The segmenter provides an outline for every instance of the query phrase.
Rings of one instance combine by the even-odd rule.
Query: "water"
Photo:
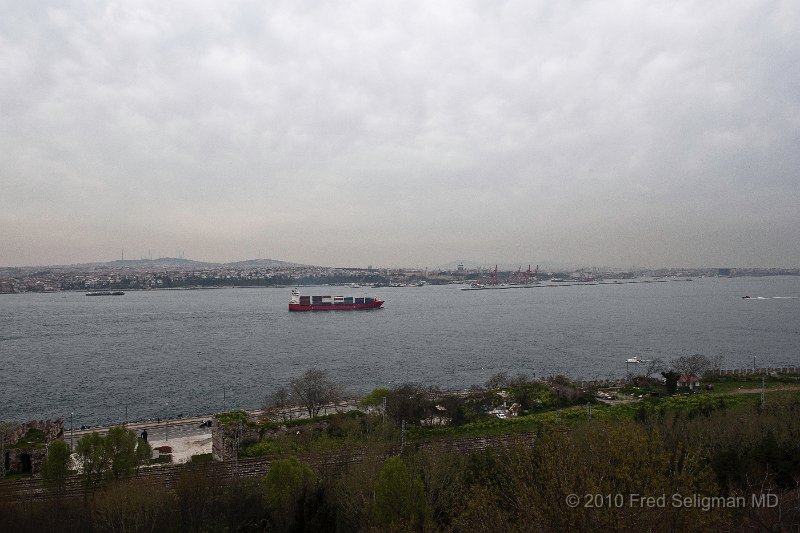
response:
[[[726,367],[751,367],[755,355],[759,366],[800,366],[800,277],[723,279],[485,291],[460,291],[458,286],[366,289],[325,288],[303,289],[304,294],[367,294],[386,299],[385,309],[374,312],[288,313],[289,289],[238,289],[132,292],[116,297],[87,297],[82,293],[0,295],[0,420],[74,416],[75,425],[122,422],[127,405],[128,420],[215,412],[225,408],[258,408],[269,393],[312,366],[328,369],[333,379],[355,393],[408,381],[459,389],[483,382],[494,373],[561,374],[586,379],[621,377],[628,357],[672,359],[683,354],[724,355]],[[767,298],[742,300],[743,294]]]

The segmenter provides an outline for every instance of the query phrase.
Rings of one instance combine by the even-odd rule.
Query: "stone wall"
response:
[[[47,446],[51,441],[64,439],[63,419],[55,420],[31,421],[21,424],[6,436],[4,444],[4,453],[0,460],[4,461],[5,470],[19,472],[30,472],[36,475],[40,470],[42,462],[47,453]],[[43,443],[29,446],[20,445],[20,441],[32,430],[40,431],[44,434]]]
[[[234,451],[236,446],[237,436],[238,436],[239,443],[249,441],[257,441],[260,437],[260,429],[247,424],[234,422],[226,425],[221,424],[217,417],[212,420],[212,451],[213,459],[217,461],[234,459],[235,455]]]
[[[312,422],[289,428],[285,425],[280,425],[269,429],[256,425],[257,420],[251,417],[250,424],[234,422],[224,425],[216,417],[212,422],[212,451],[213,459],[217,461],[230,460],[234,459],[237,440],[238,439],[240,449],[246,445],[267,439],[274,439],[290,430],[297,434],[316,431],[327,427],[329,421],[323,420]]]
[[[794,375],[800,375],[800,367],[769,367],[765,368],[747,368],[737,369],[719,370],[719,376],[735,376],[740,375],[742,376],[768,374],[767,375],[779,374]]]

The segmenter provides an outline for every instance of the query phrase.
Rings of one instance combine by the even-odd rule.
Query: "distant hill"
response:
[[[242,269],[257,268],[290,268],[304,265],[296,263],[270,259],[252,259],[226,263],[206,262],[180,258],[163,257],[155,259],[136,259],[116,260],[99,263],[92,263],[84,266],[119,268],[175,269],[225,268],[226,267]]]
[[[163,257],[165,258],[149,259],[116,260],[100,263],[93,263],[93,265],[100,266],[106,266],[115,268],[138,267],[167,268],[205,268],[219,266],[215,263],[203,262],[180,258],[175,258]]]
[[[152,259],[147,258],[135,259],[120,259],[104,262],[95,262],[72,264],[44,265],[36,265],[13,267],[5,267],[0,265],[1,270],[11,272],[26,272],[35,269],[51,269],[66,270],[83,269],[88,270],[97,268],[161,270],[180,270],[226,268],[244,269],[257,268],[266,268],[273,269],[315,266],[293,262],[270,259],[251,259],[226,263],[199,261],[184,258],[166,257]]]
[[[308,266],[296,263],[270,259],[251,259],[249,260],[239,261],[237,262],[225,263],[225,266],[237,268],[289,268],[293,267]]]

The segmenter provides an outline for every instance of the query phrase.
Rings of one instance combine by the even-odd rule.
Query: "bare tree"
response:
[[[647,362],[645,377],[649,378],[651,376],[662,372],[667,370],[667,366],[662,358],[656,358]]]
[[[682,375],[692,375],[699,376],[710,367],[710,362],[708,358],[700,354],[695,354],[690,356],[681,356],[671,361],[671,367],[677,372]]]
[[[267,397],[265,404],[265,409],[281,416],[284,421],[286,421],[290,404],[290,391],[285,387],[280,387],[271,394],[271,395]]]
[[[308,413],[309,417],[315,417],[324,405],[336,401],[340,395],[340,391],[338,385],[331,381],[328,377],[327,371],[315,368],[310,368],[299,378],[293,378],[290,382],[290,387],[291,396],[295,403],[304,407]]]
[[[510,379],[508,375],[504,372],[498,372],[489,378],[486,383],[486,389],[495,389],[503,387],[508,386]]]
[[[715,376],[719,376],[721,370],[724,363],[725,357],[723,354],[718,354],[711,357],[709,361],[710,361],[710,370]]]

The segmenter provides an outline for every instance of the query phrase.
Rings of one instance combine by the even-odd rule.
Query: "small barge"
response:
[[[120,296],[126,294],[122,291],[92,291],[86,293],[86,296]]]

